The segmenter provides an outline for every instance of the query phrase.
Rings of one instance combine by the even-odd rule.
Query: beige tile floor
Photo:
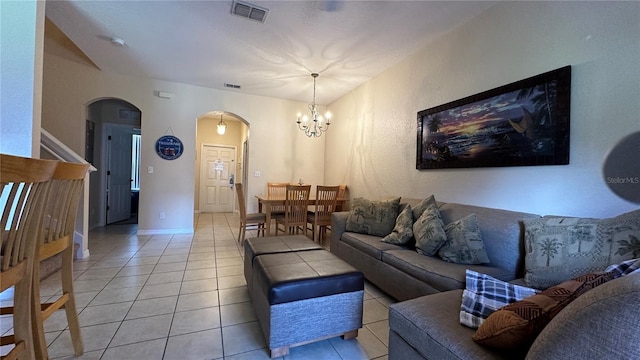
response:
[[[236,241],[238,221],[237,214],[195,214],[195,235],[170,235],[136,236],[136,225],[114,225],[92,231],[89,236],[90,259],[74,263],[76,297],[86,353],[77,359],[182,359],[269,359],[264,339],[249,299],[243,273],[243,253]],[[294,348],[282,359],[387,359],[388,333],[388,305],[392,300],[367,282],[365,289],[363,326],[355,340],[343,340],[338,337]],[[59,311],[44,323],[48,344],[51,359],[72,359],[72,348],[63,310]],[[61,291],[57,273],[42,282],[41,295],[45,299]],[[0,318],[2,334],[11,332],[10,317],[4,316]],[[11,288],[0,295],[3,305],[12,301]],[[248,232],[247,237],[255,236],[255,232]]]

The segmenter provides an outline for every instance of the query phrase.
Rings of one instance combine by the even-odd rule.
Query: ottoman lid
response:
[[[364,278],[362,273],[335,255],[325,250],[311,250],[276,254],[266,254],[255,258],[255,268],[256,279],[271,305],[350,292],[364,290]]]
[[[297,251],[316,250],[322,249],[322,247],[303,235],[288,235],[286,236],[272,236],[260,238],[253,238],[245,240],[244,246],[246,253],[250,255],[254,258],[260,255]]]

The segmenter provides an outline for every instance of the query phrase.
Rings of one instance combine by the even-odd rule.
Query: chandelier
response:
[[[314,82],[313,89],[313,102],[308,106],[312,117],[298,113],[296,122],[300,130],[304,132],[307,137],[320,137],[328,128],[331,123],[331,114],[327,111],[324,116],[318,114],[318,106],[315,99],[316,91],[316,78],[320,75],[316,73],[311,73]]]
[[[226,130],[227,125],[223,122],[222,118],[223,116],[221,112],[220,117],[221,115],[220,121],[217,125],[217,133],[220,135],[224,135]]]

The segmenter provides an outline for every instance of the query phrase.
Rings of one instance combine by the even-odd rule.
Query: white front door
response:
[[[133,127],[128,125],[109,124],[105,124],[105,128],[107,139],[107,211],[107,224],[108,224],[128,219],[131,215],[131,181],[132,141]]]
[[[235,188],[230,186],[230,179],[234,176],[235,168],[236,148],[231,146],[216,146],[203,144],[201,150],[199,210],[202,212],[232,212],[234,207],[235,196]]]

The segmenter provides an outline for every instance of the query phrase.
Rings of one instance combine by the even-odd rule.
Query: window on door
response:
[[[141,138],[141,134],[132,134],[132,158],[131,165],[132,163],[131,174],[131,190],[138,190],[139,192],[140,186],[140,160]]]

